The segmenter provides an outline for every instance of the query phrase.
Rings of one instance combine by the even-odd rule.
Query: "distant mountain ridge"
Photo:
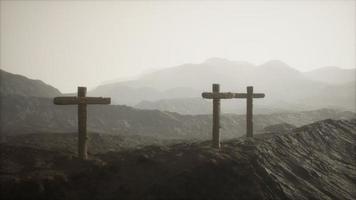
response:
[[[156,139],[209,139],[211,136],[211,127],[212,115],[181,115],[176,113],[153,110],[142,110],[126,106],[112,105],[88,106],[88,131],[100,133],[120,135],[135,135],[152,137]],[[77,132],[77,107],[73,105],[71,106],[62,106],[54,105],[52,99],[46,98],[15,96],[2,96],[1,103],[0,133],[3,135],[10,135],[36,133],[51,133],[55,132],[62,133],[73,133]],[[320,110],[290,113],[284,113],[264,115],[254,115],[254,128],[256,135],[266,127],[275,124],[286,123],[298,126],[329,118],[336,119],[347,119],[356,118],[356,113],[325,109]],[[221,116],[221,133],[223,139],[239,137],[245,135],[245,115],[226,114]]]
[[[1,134],[17,134],[51,132],[76,132],[77,128],[77,112],[75,106],[54,106],[52,97],[60,94],[58,90],[51,86],[47,85],[40,81],[32,80],[25,77],[16,75],[2,71],[1,87],[6,89],[1,94],[1,126],[0,128]],[[115,134],[121,134],[138,135],[169,139],[196,138],[194,139],[210,138],[211,126],[211,100],[205,100],[205,104],[202,105],[202,109],[208,109],[207,115],[182,115],[170,112],[164,112],[156,110],[143,110],[125,106],[112,105],[104,106],[88,106],[88,130],[95,132],[101,132]],[[267,104],[260,103],[271,101],[267,98],[262,101],[255,101],[255,106],[256,110],[272,109],[261,112],[267,114],[277,110],[283,112],[279,114],[263,115],[259,115],[255,111],[255,130],[257,132],[267,126],[283,123],[288,123],[297,126],[328,118],[352,118],[356,114],[352,112],[342,112],[335,110],[326,109],[308,112],[299,112],[293,111],[287,103],[283,108],[281,103],[273,107]],[[245,116],[226,114],[222,116],[222,134],[227,138],[240,136],[245,134]],[[196,93],[200,94],[201,91],[184,87],[167,90],[163,93],[158,90],[153,90],[147,93],[145,88],[137,87],[138,93],[144,97],[150,95],[154,91],[158,92],[154,95],[163,94],[167,94],[176,98],[183,94],[190,94],[192,97]],[[191,101],[186,104],[186,114],[189,114],[193,107],[198,108],[202,99],[193,97]],[[245,106],[245,100],[240,100],[230,106],[234,109],[240,109],[236,106]],[[133,101],[130,97],[130,93],[124,94],[121,93],[118,97]],[[338,85],[332,90],[328,90],[327,92],[337,93],[340,88]],[[318,96],[320,101],[324,102],[327,96]],[[280,73],[295,73],[293,69],[286,69],[286,72]],[[342,92],[348,91],[352,85],[348,85]],[[223,111],[228,104],[224,101],[222,105]],[[181,100],[177,100],[177,109],[179,109]],[[339,103],[346,98],[344,96],[340,96]],[[256,92],[265,92],[257,88]],[[211,65],[210,68],[216,68],[216,65]],[[276,64],[268,64],[275,68]],[[115,88],[111,88],[114,90],[108,92],[115,92]],[[219,59],[213,62],[221,62]],[[295,76],[299,77],[299,71]],[[185,70],[184,67],[178,70]],[[207,67],[199,65],[197,67]],[[32,96],[37,95],[41,97]]]
[[[226,59],[216,58],[211,58],[200,64],[186,64],[174,67],[163,69],[143,76],[137,80],[125,81],[99,86],[89,93],[94,95],[105,96],[111,96],[114,104],[123,104],[139,108],[150,109],[155,109],[178,112],[184,114],[203,114],[210,111],[206,109],[201,111],[193,108],[191,113],[187,113],[187,104],[192,98],[201,99],[200,103],[205,104],[201,98],[201,92],[206,91],[211,91],[211,83],[219,83],[221,86],[221,91],[245,92],[246,86],[253,85],[256,92],[263,92],[267,95],[265,99],[259,100],[261,105],[261,109],[256,109],[255,113],[263,113],[269,109],[271,113],[280,111],[279,109],[273,110],[268,108],[277,108],[281,105],[281,110],[285,110],[288,107],[297,111],[316,109],[327,107],[347,110],[356,111],[356,99],[355,95],[356,89],[356,83],[352,73],[348,73],[349,78],[343,79],[344,75],[334,72],[334,79],[340,79],[338,84],[333,84],[316,78],[309,73],[305,73],[298,71],[281,61],[273,60],[260,65],[256,65],[246,62],[231,61]],[[325,73],[321,73],[321,77],[325,75],[324,80],[330,79]],[[234,112],[241,113],[234,109],[227,109],[228,112]],[[178,90],[180,92],[174,92],[178,88],[186,88]],[[329,90],[333,91],[332,96]],[[236,110],[243,110],[241,107]],[[169,93],[166,91],[174,91]],[[227,99],[224,104],[229,101]]]
[[[122,104],[142,109],[157,109],[163,111],[177,112],[183,114],[206,114],[211,113],[211,102],[202,99],[201,95],[202,91],[211,91],[211,83],[220,83],[222,91],[245,92],[246,86],[253,85],[256,92],[262,92],[266,94],[266,98],[254,101],[256,114],[266,114],[280,112],[293,112],[326,108],[356,111],[356,82],[352,80],[354,70],[346,70],[334,67],[324,68],[311,72],[299,72],[281,61],[273,60],[260,65],[255,65],[247,62],[235,61],[219,58],[211,58],[200,64],[186,64],[157,71],[147,74],[136,80],[124,81],[99,86],[87,94],[95,96],[108,96],[112,98],[112,104]],[[52,97],[61,95],[59,90],[38,80],[29,79],[23,76],[10,73],[0,70],[0,96],[13,95],[43,97]],[[223,100],[222,105],[223,112],[241,114],[245,112],[244,100]],[[327,83],[319,80],[321,76],[328,81],[330,74],[330,68],[334,77],[339,83]],[[315,73],[321,71],[320,75],[315,78]]]
[[[30,79],[24,76],[10,73],[0,69],[0,95],[3,96],[10,95],[14,95],[38,97],[52,97],[57,96],[61,94],[59,90],[47,84],[40,80],[36,80]]]
[[[356,79],[356,69],[342,69],[338,67],[323,67],[325,68],[320,68],[315,70],[309,71],[304,73],[306,77],[310,78],[312,80],[323,82],[331,84],[346,84],[351,82],[355,83]]]

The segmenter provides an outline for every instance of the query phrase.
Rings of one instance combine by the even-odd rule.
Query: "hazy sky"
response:
[[[107,80],[135,75],[154,69],[168,67],[185,63],[199,63],[210,57],[220,57],[260,64],[272,59],[279,59],[300,70],[304,71],[325,66],[338,66],[344,68],[352,68],[356,66],[356,18],[356,4],[354,0],[316,1],[297,1],[285,1],[126,1],[1,1],[1,69],[42,80],[58,88],[63,92],[74,92],[79,84],[91,88]]]

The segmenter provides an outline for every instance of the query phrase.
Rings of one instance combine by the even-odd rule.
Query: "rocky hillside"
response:
[[[163,139],[155,137],[136,135],[116,135],[95,133],[89,132],[88,135],[88,154],[92,155],[100,153],[105,153],[113,151],[120,151],[129,149],[142,148],[146,146],[153,145],[164,145],[173,144],[181,142],[192,142],[192,140],[185,140]],[[32,134],[25,134],[10,136],[3,138],[2,143],[15,146],[29,147],[39,149],[62,152],[77,153],[77,143],[78,133],[34,133]]]
[[[355,149],[356,141],[356,119],[349,121],[343,121],[327,120],[298,128],[292,134],[288,135],[277,136],[264,141],[257,146],[257,160],[259,165],[264,167],[274,180],[281,188],[286,196],[291,199],[356,199],[356,194],[355,190],[356,184],[356,153]]]
[[[31,97],[52,97],[57,96],[61,94],[59,90],[39,80],[36,80],[30,79],[24,76],[15,74],[9,73],[0,69],[0,97],[2,96],[15,95]]]
[[[211,115],[201,115],[193,116],[155,110],[141,110],[125,106],[113,105],[88,106],[88,130],[92,132],[120,135],[136,135],[154,137],[164,139],[206,139],[210,138],[211,132]],[[77,131],[77,110],[76,106],[62,106],[54,105],[51,99],[30,97],[6,96],[1,99],[1,126],[0,128],[2,135],[11,135],[33,133],[41,133],[66,132],[72,133]],[[283,123],[287,123],[298,126],[329,118],[338,119],[347,119],[355,117],[356,113],[324,109],[314,111],[290,113],[263,115],[255,115],[254,120],[255,132],[257,133],[267,126]],[[245,134],[245,115],[239,115],[227,114],[222,116],[221,121],[221,131],[223,139],[230,138],[235,138]]]
[[[356,136],[356,119],[350,121],[342,120],[327,120],[318,122],[298,128],[290,133],[275,135],[261,139],[249,139],[243,138],[231,140],[224,142],[221,150],[212,149],[209,142],[185,143],[166,146],[150,146],[144,148],[92,155],[91,160],[82,162],[70,153],[59,152],[0,144],[2,162],[0,174],[1,192],[3,199],[355,199],[356,175],[356,156],[355,152]]]

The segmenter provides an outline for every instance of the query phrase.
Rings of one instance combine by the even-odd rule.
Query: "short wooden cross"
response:
[[[266,94],[262,93],[253,93],[253,86],[248,86],[247,89],[247,93],[236,93],[234,94],[234,98],[245,98],[247,99],[246,116],[246,136],[249,137],[253,137],[253,98],[264,98]]]
[[[232,99],[234,96],[234,94],[229,92],[221,93],[219,84],[213,84],[212,87],[212,92],[203,92],[202,95],[203,98],[212,99],[213,99],[213,120],[212,133],[213,143],[213,147],[218,148],[220,148],[220,99]]]
[[[87,104],[110,104],[111,102],[111,98],[95,97],[86,97],[86,91],[87,91],[86,87],[78,87],[78,92],[77,96],[59,97],[55,97],[53,102],[57,105],[78,105],[78,155],[80,159],[85,160],[87,159],[87,130],[86,126],[87,122]]]

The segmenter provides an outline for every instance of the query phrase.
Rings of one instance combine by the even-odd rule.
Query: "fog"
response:
[[[281,60],[302,72],[326,66],[336,66],[344,68],[355,68],[355,59],[355,1],[223,1],[144,1],[26,1],[1,1],[1,68],[11,72],[42,80],[58,88],[63,92],[74,92],[78,85],[85,85],[91,89],[104,82],[115,79],[130,79],[154,70],[186,63],[199,63],[211,57],[217,57],[250,62],[258,65],[273,59]]]

